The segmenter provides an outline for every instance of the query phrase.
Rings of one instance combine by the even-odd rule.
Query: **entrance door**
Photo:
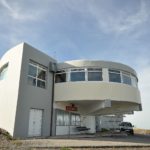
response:
[[[28,136],[32,137],[33,136],[41,136],[42,121],[43,111],[44,110],[38,109],[30,109],[29,122]]]

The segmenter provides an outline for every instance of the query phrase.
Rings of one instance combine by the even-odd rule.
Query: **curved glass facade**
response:
[[[137,87],[137,77],[134,75],[128,72],[120,70],[112,69],[107,69],[107,72],[104,73],[103,68],[75,68],[71,69],[63,70],[57,72],[55,75],[55,83],[68,82],[86,81],[99,81],[112,82],[121,83],[129,85],[136,87]],[[104,76],[108,76],[108,78],[107,80],[103,80],[103,78]]]

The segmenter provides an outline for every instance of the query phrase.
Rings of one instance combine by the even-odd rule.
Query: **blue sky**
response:
[[[143,108],[143,112],[136,112],[134,115],[126,117],[126,120],[132,121],[136,127],[150,129],[150,121],[149,117],[150,109],[150,97],[149,93],[150,89],[150,77],[149,79],[150,70],[150,0],[125,0],[127,1],[119,0],[45,0],[41,1],[33,0],[0,0],[0,58],[10,48],[24,41],[51,56],[56,58],[59,62],[68,60],[77,59],[106,60],[120,62],[131,66],[137,71],[139,78],[139,86],[141,93]]]

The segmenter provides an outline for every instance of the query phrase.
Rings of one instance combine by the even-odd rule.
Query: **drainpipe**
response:
[[[53,111],[54,107],[53,108],[54,104],[54,90],[55,80],[54,82],[55,78],[55,73],[57,69],[57,67],[56,63],[52,62],[50,62],[49,67],[49,72],[51,72],[53,77],[52,78],[52,95],[51,108],[51,112],[50,125],[50,136],[52,136],[53,122],[53,115],[54,109]]]

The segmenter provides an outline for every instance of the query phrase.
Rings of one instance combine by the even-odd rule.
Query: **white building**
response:
[[[27,44],[23,43],[7,51],[0,61],[0,127],[6,130],[14,137],[18,137],[23,138],[40,136],[43,137],[54,135],[64,135],[69,133],[74,134],[79,134],[76,126],[85,126],[90,129],[89,132],[94,134],[96,126],[95,121],[95,116],[99,115],[122,114],[126,114],[141,110],[141,106],[140,93],[137,84],[138,80],[136,72],[130,67],[119,63],[104,61],[95,61],[81,60],[69,61],[62,63],[57,63],[57,61]]]

